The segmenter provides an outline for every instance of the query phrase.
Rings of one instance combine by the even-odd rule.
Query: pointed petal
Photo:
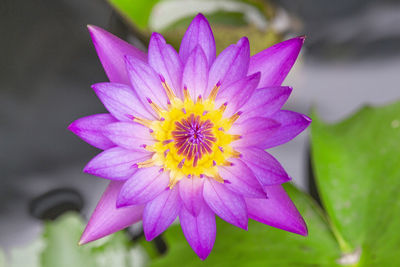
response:
[[[160,194],[167,189],[169,182],[169,176],[167,172],[160,171],[160,167],[150,167],[146,168],[138,169],[136,173],[129,179],[125,183],[120,192],[119,196],[117,200],[117,207],[129,206],[130,205],[145,204],[155,198]]]
[[[309,126],[311,122],[310,118],[302,114],[291,111],[284,110],[280,110],[270,117],[281,124],[279,130],[274,133],[265,144],[265,149],[277,146],[285,143],[291,140],[303,131]]]
[[[204,202],[203,197],[203,189],[204,179],[194,178],[188,178],[186,177],[181,180],[180,179],[179,184],[178,183],[180,196],[185,207],[193,216],[197,216],[200,212]]]
[[[271,155],[262,149],[253,147],[249,148],[239,148],[239,153],[240,151],[242,156],[241,158],[252,171],[255,175],[260,183],[265,186],[269,185],[273,185],[280,184],[287,182],[291,179],[278,161]]]
[[[237,193],[245,197],[256,198],[266,198],[266,195],[261,185],[252,171],[247,165],[240,160],[233,158],[229,160],[232,162],[232,166],[223,166],[218,169],[219,173],[224,180],[229,182],[225,182],[225,186],[232,191]]]
[[[161,34],[157,33],[153,33],[150,39],[149,50],[148,54],[149,64],[158,74],[162,75],[167,83],[172,89],[178,97],[182,97],[181,83],[183,67],[180,58],[178,54],[172,46],[166,43],[164,39]]]
[[[243,112],[237,122],[238,123],[242,122],[252,117],[268,117],[280,110],[287,100],[289,96],[292,91],[292,87],[282,87],[269,87],[265,88],[257,89],[251,97],[241,109],[242,113]]]
[[[260,79],[260,73],[256,73],[249,76],[247,76],[233,83],[218,93],[216,101],[216,105],[218,106],[224,103],[227,103],[227,107],[224,113],[225,116],[230,116],[239,111],[246,103],[255,92]]]
[[[150,135],[150,129],[144,126],[137,123],[131,122],[115,122],[117,123],[108,124],[104,129],[104,135],[117,145],[127,149],[133,150],[137,150],[144,149],[147,145],[151,145],[155,142],[154,138]]]
[[[182,207],[179,217],[182,230],[188,242],[197,255],[203,260],[207,258],[213,247],[215,241],[216,233],[216,225],[215,216],[213,212],[205,204],[198,216],[195,216],[186,209]]]
[[[177,187],[172,188],[174,189],[167,189],[156,198],[147,204],[146,205],[143,212],[143,227],[145,235],[147,241],[150,241],[160,234],[169,227],[176,218],[180,211],[181,207],[181,202],[179,198],[179,193]]]
[[[119,147],[116,147],[106,150],[99,154],[90,161],[84,168],[84,172],[107,179],[114,180],[123,180],[127,179],[133,175],[137,169],[136,163],[144,161],[151,158],[151,153],[145,151],[129,150],[124,149]]]
[[[215,213],[224,220],[240,228],[247,230],[247,221],[248,221],[246,205],[243,197],[227,189],[226,185],[217,182],[210,178],[206,178],[204,184],[203,194],[205,201],[211,209]]]
[[[145,108],[131,87],[127,85],[114,83],[99,83],[97,84],[91,85],[95,92],[106,108],[114,117],[120,121],[131,121],[130,116],[138,117],[142,118],[151,119],[155,118]]]
[[[272,119],[268,118],[254,117],[239,124],[234,124],[230,130],[229,133],[240,135],[241,139],[233,142],[232,145],[235,147],[249,147],[254,146],[264,148],[270,143],[270,139],[280,128],[280,123]]]
[[[141,220],[143,210],[143,206],[133,206],[117,209],[115,205],[117,196],[124,182],[116,181],[111,181],[97,205],[85,229],[79,242],[81,245],[98,239],[123,229]]]
[[[271,47],[266,49],[251,57],[248,72],[249,74],[257,72],[261,72],[261,79],[259,87],[280,86],[286,77],[295,62],[297,58],[304,41],[304,37],[298,37],[277,44]]]
[[[262,223],[287,231],[306,236],[307,234],[307,227],[302,217],[293,203],[281,185],[266,186],[265,189],[269,199],[253,199],[247,198],[246,203],[248,210],[249,218],[253,219]]]
[[[90,25],[88,27],[94,45],[100,60],[107,75],[110,81],[118,83],[129,84],[129,79],[125,69],[124,58],[126,54],[144,61],[148,60],[147,59],[146,54],[140,50],[131,45],[108,32],[96,26]]]
[[[162,85],[160,76],[154,71],[152,67],[142,61],[132,57],[127,56],[125,62],[129,77],[132,85],[136,93],[141,101],[146,107],[151,108],[148,104],[148,99],[154,102],[160,106],[165,108],[168,101],[166,93]]]
[[[206,56],[200,46],[196,46],[188,58],[184,68],[182,82],[182,88],[186,87],[190,94],[194,102],[200,94],[204,97],[204,93],[207,85],[208,79],[208,72],[209,70]]]
[[[97,114],[78,119],[73,122],[68,126],[68,130],[69,130],[75,134],[83,140],[93,146],[104,150],[115,146],[109,139],[104,136],[102,130],[105,126],[109,124],[118,121],[114,117],[109,114]]]
[[[216,55],[216,49],[214,37],[210,26],[206,18],[202,14],[198,14],[193,20],[187,30],[182,40],[179,52],[181,58],[183,63],[187,63],[186,62],[193,49],[198,45],[201,47],[205,54],[209,65],[210,65],[214,62]]]
[[[207,89],[204,96],[208,96],[212,89],[217,83],[221,83],[221,92],[223,88],[240,79],[246,76],[248,70],[250,55],[250,50],[248,38],[244,37],[238,41],[237,45],[231,45],[221,52],[210,68],[209,75],[209,79]]]

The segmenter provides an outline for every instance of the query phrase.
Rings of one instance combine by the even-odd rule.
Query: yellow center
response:
[[[151,129],[150,131],[156,142],[150,146],[146,146],[146,149],[154,153],[152,158],[144,162],[138,164],[139,169],[152,166],[159,166],[170,173],[170,185],[171,189],[178,181],[184,177],[201,177],[205,175],[214,179],[222,183],[224,181],[218,173],[218,166],[226,166],[232,164],[227,160],[232,157],[238,157],[241,155],[230,146],[231,142],[240,138],[240,136],[228,134],[228,131],[239,116],[238,113],[229,118],[223,116],[226,107],[226,103],[217,108],[215,105],[215,98],[220,86],[215,86],[208,99],[204,100],[200,97],[195,101],[192,100],[187,89],[184,89],[184,100],[177,98],[165,82],[162,83],[167,93],[170,102],[167,110],[161,108],[150,100],[149,103],[159,116],[159,120],[151,121],[134,117],[134,121],[142,124]],[[195,125],[202,125],[202,130],[195,131],[200,127],[191,127],[190,122],[196,121]]]

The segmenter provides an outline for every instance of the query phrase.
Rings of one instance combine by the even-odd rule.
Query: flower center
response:
[[[163,81],[163,85],[169,98],[168,109],[164,110],[158,106],[149,99],[148,101],[152,108],[160,116],[158,120],[150,121],[138,118],[132,119],[136,122],[144,125],[149,128],[151,133],[155,140],[153,145],[146,146],[146,150],[154,153],[151,159],[137,164],[139,168],[143,168],[153,166],[159,166],[165,171],[169,171],[170,175],[170,187],[172,188],[178,181],[184,177],[202,177],[205,175],[214,179],[220,182],[224,182],[218,172],[218,166],[224,166],[231,165],[228,158],[239,157],[240,153],[234,150],[230,144],[234,141],[241,137],[227,133],[236,119],[240,116],[240,112],[229,118],[225,118],[223,114],[227,106],[227,102],[215,109],[215,97],[220,86],[215,86],[208,99],[204,100],[199,96],[196,101],[193,101],[185,87],[184,92],[184,100],[177,98],[167,84]]]
[[[176,127],[174,131],[172,131],[172,135],[175,141],[175,146],[179,155],[183,155],[188,160],[193,160],[193,167],[196,167],[199,159],[206,153],[211,154],[213,144],[216,140],[212,131],[214,125],[209,119],[205,121],[201,119],[199,115],[191,114],[189,117],[175,122]]]

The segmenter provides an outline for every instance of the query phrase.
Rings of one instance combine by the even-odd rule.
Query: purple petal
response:
[[[281,126],[269,139],[265,144],[265,149],[277,146],[285,143],[291,140],[307,128],[311,122],[310,118],[302,114],[291,111],[284,110],[280,110],[270,117],[281,124]]]
[[[260,73],[256,73],[249,76],[247,76],[240,80],[233,83],[219,92],[216,101],[216,105],[218,106],[224,103],[227,103],[227,107],[224,113],[225,116],[230,116],[241,109],[246,103],[250,98],[256,90],[260,77]]]
[[[160,77],[150,66],[142,61],[132,57],[126,57],[126,66],[131,83],[136,92],[143,104],[150,108],[148,104],[149,99],[159,105],[165,108],[168,101],[166,93],[162,85]]]
[[[144,149],[147,145],[151,145],[155,142],[154,138],[150,135],[150,129],[144,126],[137,123],[131,122],[115,122],[117,123],[108,124],[104,129],[104,135],[117,145],[127,149],[131,149],[136,150]]]
[[[149,64],[157,73],[162,75],[167,83],[173,90],[178,97],[182,97],[181,83],[183,67],[179,56],[175,50],[172,46],[167,44],[161,34],[157,33],[153,33],[150,40],[149,49],[148,54]]]
[[[278,161],[272,156],[268,153],[262,149],[253,147],[251,148],[239,148],[239,153],[240,151],[242,156],[241,158],[253,172],[257,178],[259,182],[263,185],[272,185],[281,184],[287,182],[291,179]]]
[[[268,118],[254,117],[239,124],[234,124],[228,133],[239,135],[242,137],[238,140],[232,143],[234,147],[249,147],[254,146],[262,148],[265,148],[270,142],[271,137],[281,128],[280,123],[272,119]]]
[[[225,87],[234,82],[246,76],[248,70],[250,55],[249,41],[245,36],[238,41],[237,45],[231,45],[221,52],[210,68],[209,75],[207,90],[204,96],[208,96],[212,89],[217,83],[221,83],[221,91]]]
[[[102,128],[110,123],[116,122],[116,119],[109,114],[97,114],[78,119],[71,123],[68,127],[68,129],[79,137],[86,142],[93,146],[104,150],[115,146],[110,140],[103,135]]]
[[[248,221],[246,205],[243,197],[227,189],[226,185],[221,183],[217,182],[210,178],[206,178],[204,184],[203,195],[206,202],[211,209],[220,217],[224,220],[240,228],[247,230],[247,221]]]
[[[117,209],[115,204],[119,192],[124,182],[112,181],[108,186],[97,205],[83,233],[79,242],[80,245],[93,241],[118,231],[123,229],[141,220],[142,218],[143,206],[133,206]]]
[[[261,78],[259,86],[260,87],[280,86],[286,77],[295,62],[297,58],[301,48],[304,42],[304,37],[298,37],[277,44],[271,47],[266,49],[251,57],[248,72],[249,74],[257,72],[261,72]]]
[[[207,85],[209,68],[208,67],[207,59],[203,51],[200,46],[197,46],[192,52],[188,58],[184,68],[182,82],[182,88],[186,87],[190,94],[193,100],[196,100],[199,95],[204,96],[204,92]]]
[[[307,227],[302,217],[293,203],[281,185],[266,186],[265,189],[269,199],[253,199],[247,198],[246,201],[249,217],[250,218],[265,224],[287,231],[306,236],[308,232]]]
[[[175,188],[166,190],[153,200],[146,205],[143,212],[143,227],[145,235],[147,241],[150,241],[167,229],[169,225],[173,222],[179,213],[181,208],[181,202],[179,197],[179,193],[177,187],[173,187]]]
[[[214,62],[216,54],[216,49],[214,37],[212,31],[208,22],[206,18],[202,14],[198,14],[193,20],[187,30],[182,40],[179,52],[181,58],[183,63],[185,63],[194,49],[199,45],[205,53],[209,66]]]
[[[100,60],[107,75],[110,81],[118,83],[129,84],[129,79],[125,67],[124,60],[124,56],[128,55],[139,59],[145,61],[147,60],[146,54],[138,49],[108,32],[96,26],[90,25],[88,27],[94,45]]]
[[[231,166],[225,166],[218,169],[220,174],[223,179],[229,181],[224,185],[232,191],[237,193],[245,197],[256,198],[266,198],[266,195],[261,185],[252,171],[245,163],[238,159],[233,158],[229,160],[234,164]]]
[[[194,216],[198,216],[200,212],[204,202],[203,197],[203,189],[204,179],[200,179],[195,177],[193,178],[188,178],[186,177],[181,180],[180,179],[179,184],[178,183],[180,196],[184,205],[189,212]]]
[[[129,206],[130,205],[145,204],[152,200],[164,191],[168,187],[169,181],[169,176],[167,172],[160,171],[160,167],[150,167],[148,168],[138,169],[136,173],[129,179],[126,182],[122,188],[117,201],[117,207]]]
[[[280,110],[287,100],[289,96],[292,91],[292,87],[269,87],[255,90],[255,92],[247,102],[241,109],[242,113],[240,117],[237,121],[237,123],[244,121],[252,117],[268,117],[276,112]]]
[[[207,258],[213,247],[215,241],[216,233],[216,227],[215,216],[213,212],[205,204],[198,216],[195,216],[184,208],[182,208],[179,217],[182,230],[188,242],[197,255],[203,260]]]
[[[106,150],[99,154],[88,163],[84,168],[84,172],[97,176],[113,180],[123,180],[127,179],[134,174],[137,169],[136,163],[144,161],[150,159],[152,154],[149,152],[144,151],[126,150],[119,147],[115,147],[110,149]]]
[[[104,105],[109,112],[116,118],[121,121],[132,121],[127,115],[150,119],[154,118],[144,107],[130,86],[122,84],[112,83],[100,83],[92,85],[92,87],[97,95]]]

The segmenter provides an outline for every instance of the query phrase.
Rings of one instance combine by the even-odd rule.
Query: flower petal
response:
[[[308,232],[307,227],[302,217],[293,203],[281,185],[266,186],[265,189],[269,199],[253,199],[247,198],[246,203],[248,210],[249,218],[253,219],[262,223],[287,231],[306,236]]]
[[[241,158],[247,165],[252,171],[262,185],[272,185],[281,184],[287,182],[291,179],[278,161],[271,155],[262,149],[253,147],[249,148],[239,148],[239,153],[240,151],[242,156]]]
[[[146,54],[128,43],[122,40],[108,32],[96,26],[90,25],[88,27],[94,45],[100,60],[107,75],[110,81],[118,83],[129,84],[129,79],[125,68],[124,59],[125,54],[139,59],[145,61],[147,60]]]
[[[257,89],[251,97],[241,109],[242,113],[237,122],[238,123],[242,122],[252,117],[268,117],[280,110],[285,103],[289,96],[292,91],[292,87],[282,87],[269,87],[265,88]]]
[[[143,227],[145,236],[147,241],[150,241],[167,229],[169,225],[173,222],[179,213],[181,208],[181,202],[179,198],[179,193],[177,187],[172,188],[174,189],[167,189],[156,198],[147,204],[146,205],[143,212]]]
[[[179,189],[180,196],[185,207],[193,216],[197,216],[200,212],[204,202],[203,197],[203,189],[204,179],[200,179],[196,177],[190,178],[185,177],[180,180],[178,185]]]
[[[164,191],[165,191],[168,186],[169,182],[169,175],[165,172],[160,171],[160,167],[149,167],[147,168],[138,169],[136,173],[129,179],[125,183],[120,192],[119,196],[117,200],[117,207],[129,206],[130,205],[145,204],[152,200]]]
[[[108,124],[104,129],[104,135],[117,145],[127,149],[131,149],[136,150],[144,149],[147,145],[151,145],[155,142],[154,138],[150,135],[150,129],[144,126],[137,123],[131,122],[115,122],[117,123]]]
[[[280,110],[270,117],[280,123],[281,127],[269,138],[265,144],[265,149],[277,146],[285,143],[291,140],[307,128],[311,122],[310,118],[302,114],[291,111],[284,110]]]
[[[114,117],[109,114],[97,114],[78,119],[71,123],[68,127],[68,129],[79,137],[86,142],[93,146],[104,150],[115,146],[110,140],[103,135],[102,128],[108,124],[118,121]]]
[[[240,228],[247,230],[247,221],[248,221],[246,205],[243,197],[227,189],[226,185],[221,183],[217,182],[210,178],[205,178],[203,194],[205,201],[212,210],[220,217],[224,220]]]
[[[148,105],[149,99],[152,101],[165,108],[168,101],[166,93],[162,85],[160,77],[150,66],[142,61],[135,58],[127,56],[125,61],[128,72],[129,77],[132,85],[140,100],[146,107],[150,108],[150,105]]]
[[[246,76],[248,70],[250,55],[250,50],[248,38],[244,37],[238,41],[237,45],[231,45],[221,52],[210,68],[209,75],[207,90],[204,96],[208,96],[211,91],[216,84],[220,83],[221,85],[220,90],[234,82]]]
[[[85,166],[84,171],[85,172],[93,175],[112,180],[126,180],[136,172],[137,168],[136,163],[144,161],[151,158],[151,153],[145,151],[129,150],[124,149],[119,147],[116,147],[106,150],[99,154],[95,157]]]
[[[219,173],[224,180],[226,180],[225,185],[228,188],[232,191],[241,195],[245,197],[256,198],[266,198],[266,195],[261,185],[252,171],[245,163],[238,159],[233,158],[229,160],[232,162],[232,166],[223,166],[218,169]]]
[[[258,84],[260,79],[260,73],[256,73],[249,76],[247,76],[233,83],[218,93],[216,101],[216,105],[218,106],[224,103],[227,103],[226,111],[225,109],[224,113],[225,116],[230,116],[241,109],[243,105],[247,102],[256,90]]]
[[[185,208],[182,208],[179,217],[182,230],[188,242],[197,255],[203,260],[207,258],[213,247],[215,241],[216,233],[216,225],[215,216],[213,212],[205,204],[198,216],[195,216]]]
[[[198,45],[201,47],[205,54],[209,65],[210,65],[214,62],[216,55],[216,49],[214,37],[210,26],[206,18],[202,14],[198,14],[193,20],[187,30],[182,40],[180,47],[179,54],[184,64],[187,60],[193,49]]]
[[[200,46],[196,46],[188,58],[184,68],[182,82],[182,88],[186,87],[190,94],[193,100],[195,101],[199,95],[203,96],[207,85],[208,79],[208,73],[209,69],[206,56]]]
[[[234,124],[228,133],[239,135],[242,137],[238,140],[235,141],[231,144],[235,147],[249,147],[254,146],[264,148],[270,143],[270,139],[281,127],[280,123],[272,119],[268,118],[254,117],[239,124]]]
[[[111,181],[97,205],[83,233],[79,242],[80,245],[93,241],[118,231],[123,229],[141,220],[143,210],[143,206],[133,206],[117,209],[115,205],[118,194],[124,182],[116,181]]]
[[[280,86],[286,77],[295,62],[297,58],[301,48],[304,42],[304,37],[297,37],[277,44],[262,51],[257,54],[252,56],[250,60],[250,66],[249,64],[248,74],[257,72],[261,72],[261,78],[259,87]]]
[[[131,121],[130,116],[139,117],[149,119],[156,118],[147,111],[131,87],[127,85],[114,83],[98,83],[98,84],[91,85],[95,92],[106,108],[114,117],[120,121]]]
[[[182,90],[181,85],[182,73],[183,67],[179,55],[171,45],[167,44],[161,34],[157,33],[153,33],[150,39],[149,49],[148,54],[149,65],[159,74],[163,76],[166,82],[172,89],[178,97],[182,97]]]

